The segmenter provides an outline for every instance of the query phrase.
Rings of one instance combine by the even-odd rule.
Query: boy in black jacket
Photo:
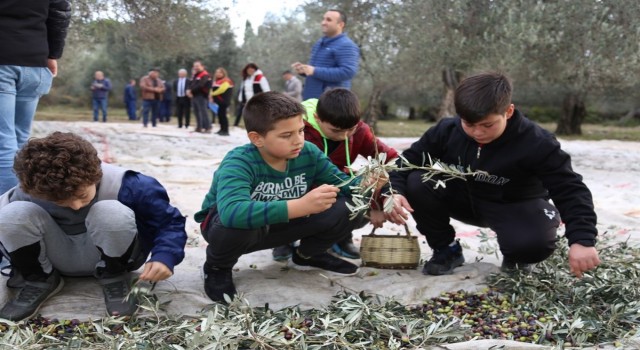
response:
[[[443,120],[429,130],[402,155],[411,163],[420,166],[431,157],[444,163],[486,172],[463,180],[448,181],[445,188],[434,189],[433,183],[426,183],[421,180],[422,171],[398,171],[391,174],[390,179],[394,192],[395,208],[386,218],[401,225],[408,217],[404,209],[413,214],[418,229],[426,238],[434,253],[423,269],[423,274],[436,275],[449,274],[464,262],[461,246],[455,239],[455,231],[448,221],[452,218],[477,226],[489,227],[496,232],[503,258],[502,269],[526,268],[528,264],[539,262],[550,256],[554,250],[560,218],[565,222],[569,249],[570,271],[578,277],[584,272],[595,268],[600,262],[594,247],[597,235],[595,214],[591,194],[579,175],[572,170],[570,156],[561,149],[559,143],[552,134],[527,119],[511,102],[512,87],[508,77],[497,73],[485,73],[466,78],[455,91],[455,102],[457,117]],[[553,199],[553,205],[547,199]]]

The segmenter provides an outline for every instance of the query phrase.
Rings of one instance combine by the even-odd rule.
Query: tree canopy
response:
[[[452,91],[463,77],[484,70],[504,71],[514,79],[515,92],[514,101],[522,107],[541,107],[556,111],[559,118],[558,133],[579,133],[588,108],[619,115],[638,108],[640,97],[637,78],[640,68],[640,28],[634,21],[640,17],[640,3],[634,0],[586,0],[578,2],[563,0],[519,0],[505,1],[483,0],[330,0],[308,1],[288,15],[269,14],[257,29],[247,21],[243,44],[239,47],[230,26],[227,9],[218,7],[208,0],[81,0],[74,2],[74,18],[56,92],[51,99],[78,103],[89,93],[86,88],[94,70],[103,70],[120,86],[130,78],[138,78],[154,65],[160,67],[166,77],[173,78],[177,69],[189,67],[194,59],[202,59],[210,69],[220,66],[226,67],[234,79],[239,79],[239,71],[246,63],[254,62],[264,71],[274,89],[282,89],[281,73],[294,62],[308,60],[311,46],[321,36],[320,23],[324,10],[332,8],[342,9],[348,15],[347,34],[360,46],[362,55],[360,70],[354,81],[354,89],[361,98],[367,121],[371,123],[400,109],[427,112],[437,118],[453,115]]]

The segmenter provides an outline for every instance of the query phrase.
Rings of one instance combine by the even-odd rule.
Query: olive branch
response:
[[[366,164],[356,171],[353,178],[348,179],[337,185],[339,187],[349,186],[352,192],[352,203],[347,203],[351,221],[375,205],[376,191],[388,182],[389,190],[379,196],[383,198],[390,198],[395,192],[389,180],[389,173],[397,171],[423,171],[422,182],[430,182],[434,184],[434,189],[446,188],[446,182],[456,179],[466,181],[467,177],[487,173],[483,171],[474,171],[469,167],[464,167],[445,163],[437,159],[432,158],[429,154],[423,155],[422,166],[412,164],[403,156],[399,154],[400,166],[395,158],[387,162],[387,153],[379,153],[376,146],[376,157],[367,157]],[[384,204],[382,210],[386,213],[390,213],[393,209],[395,203],[391,200],[383,200]],[[354,178],[362,180],[356,185],[352,185]]]

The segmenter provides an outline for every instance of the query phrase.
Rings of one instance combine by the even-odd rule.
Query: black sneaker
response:
[[[342,241],[338,242],[332,246],[332,249],[337,255],[352,259],[360,259],[360,254],[359,249],[353,244],[352,238],[349,238]]]
[[[273,249],[272,252],[273,260],[278,261],[285,261],[292,257],[293,249],[294,249],[292,245],[289,244],[285,245],[279,246]]]
[[[24,285],[15,298],[7,302],[0,311],[0,317],[12,321],[17,321],[32,317],[37,313],[43,303],[62,289],[64,283],[58,272],[54,270],[44,281],[24,281]]]
[[[500,268],[502,272],[510,274],[511,273],[521,272],[525,274],[529,274],[533,272],[533,264],[523,263],[518,263],[514,261],[507,257],[503,257],[503,260]]]
[[[204,275],[204,288],[207,295],[212,301],[220,303],[227,303],[224,297],[225,293],[231,300],[235,297],[237,293],[232,277],[232,269],[227,269],[209,268],[203,267]]]
[[[131,281],[127,273],[113,277],[105,278],[100,278],[98,281],[102,287],[105,301],[106,309],[109,316],[130,316],[138,309],[138,301],[135,295],[129,295]]]
[[[426,275],[439,275],[452,274],[454,269],[464,263],[464,258],[462,252],[462,248],[457,240],[453,246],[448,245],[442,248],[433,250],[433,254],[430,260],[426,262],[423,268],[422,273]]]
[[[296,250],[292,256],[292,261],[297,269],[304,270],[309,270],[315,268],[333,272],[334,273],[342,275],[353,275],[357,273],[359,269],[358,266],[347,261],[334,256],[326,252],[321,253],[307,258],[300,256]]]
[[[230,136],[229,132],[227,131],[221,131],[217,133],[219,136]]]

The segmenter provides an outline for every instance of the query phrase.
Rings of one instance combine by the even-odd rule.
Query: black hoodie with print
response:
[[[536,198],[551,198],[558,209],[566,227],[566,236],[570,244],[578,241],[584,246],[593,246],[597,234],[596,219],[591,192],[583,182],[581,176],[573,171],[570,156],[562,150],[554,135],[527,119],[523,114],[516,110],[508,122],[504,132],[498,139],[481,146],[463,131],[460,117],[444,119],[429,129],[424,135],[401,154],[412,164],[417,165],[429,164],[429,157],[450,165],[455,165],[465,169],[484,171],[489,174],[467,178],[467,186],[472,197],[492,202],[507,203]],[[391,183],[395,191],[404,195],[409,171],[397,171],[391,173]],[[402,166],[400,159],[397,165]]]

